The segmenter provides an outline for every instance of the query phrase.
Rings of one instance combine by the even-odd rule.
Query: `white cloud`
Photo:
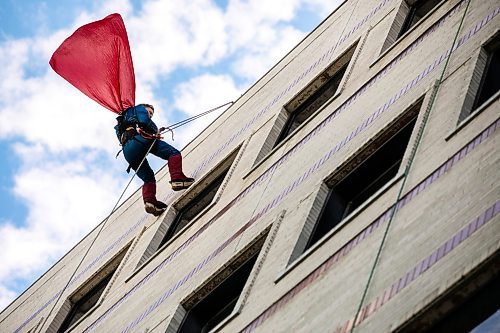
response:
[[[8,305],[17,295],[18,294],[5,286],[0,284],[0,309],[2,309]]]
[[[17,90],[24,92],[24,98],[7,99],[1,114],[4,121],[0,123],[0,132],[2,137],[9,137],[13,136],[20,137],[29,142],[42,144],[52,151],[66,151],[74,149],[86,148],[103,149],[110,151],[117,147],[105,143],[116,142],[112,129],[115,122],[113,114],[107,111],[64,82],[54,74],[48,73],[45,77],[25,79]]]
[[[251,81],[255,81],[263,75],[285,55],[304,37],[304,33],[291,27],[281,28],[282,29],[273,30],[269,27],[270,32],[266,34],[267,38],[259,39],[260,43],[252,46],[247,52],[234,62],[232,67],[234,72],[243,77],[250,79]]]
[[[319,11],[329,11],[340,1],[304,0],[230,0],[225,10],[209,0],[193,0],[180,4],[167,0],[154,0],[141,3],[141,12],[134,12],[130,0],[109,0],[100,3],[94,10],[81,12],[68,27],[48,34],[44,32],[36,37],[0,43],[0,139],[13,147],[20,164],[15,172],[13,192],[28,208],[26,221],[0,221],[0,242],[4,250],[0,253],[0,308],[8,304],[17,294],[11,289],[17,279],[28,280],[33,279],[55,261],[109,213],[129,175],[122,171],[127,167],[122,157],[114,161],[118,145],[113,129],[115,116],[78,91],[54,73],[48,66],[48,60],[57,46],[79,26],[100,19],[113,12],[119,12],[123,16],[129,36],[136,75],[137,101],[151,103],[157,106],[156,121],[161,126],[171,123],[173,112],[181,112],[188,117],[239,97],[243,90],[236,82],[246,81],[246,85],[256,80],[290,50],[305,34],[290,25],[303,6],[310,6]],[[173,145],[180,149],[198,134],[222,112],[218,111],[177,130]],[[161,83],[169,80],[171,73],[184,73],[172,83],[172,97],[163,91]],[[226,71],[225,75],[210,74],[212,64]],[[136,179],[126,194],[131,194],[141,183]],[[152,158],[152,165],[163,165],[163,161]]]
[[[6,41],[0,48],[0,67],[2,70],[2,75],[0,75],[0,101],[9,98],[21,98],[22,95],[18,88],[23,82],[23,78],[25,70],[24,67],[28,61],[29,49],[29,44],[28,40],[17,40],[13,41]]]
[[[138,16],[127,18],[128,29],[137,77],[139,82],[155,82],[160,75],[166,75],[180,66],[208,65],[221,58],[226,50],[226,34],[224,28],[223,14],[217,6],[208,0],[196,0],[185,2],[181,5],[172,1],[152,1],[144,5],[143,10]]]
[[[38,167],[34,166],[22,171],[16,176],[14,192],[20,199],[28,205],[29,211],[26,221],[22,226],[15,226],[11,224],[4,224],[0,226],[0,243],[2,247],[0,254],[0,282],[0,308],[9,302],[15,294],[6,287],[16,279],[24,279],[30,276],[37,275],[47,268],[80,240],[80,238],[98,224],[110,211],[124,183],[122,178],[116,178],[115,172],[102,168],[90,167],[85,160],[63,163],[44,160]]]
[[[325,17],[325,18],[335,10],[340,4],[344,2],[344,0],[305,0],[304,2],[306,6],[311,6],[315,12],[317,12],[319,17]]]
[[[215,107],[237,99],[241,93],[240,89],[236,86],[232,78],[227,75],[213,75],[205,74],[191,79],[181,84],[175,88],[175,107],[186,114],[186,118],[196,115]],[[179,128],[174,135],[180,139],[177,144],[183,145],[191,140],[197,135],[218,116],[226,109],[222,108],[198,119],[197,119],[185,126]]]

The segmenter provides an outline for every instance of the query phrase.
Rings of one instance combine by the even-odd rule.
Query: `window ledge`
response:
[[[496,93],[481,105],[473,111],[473,112],[460,122],[459,122],[457,126],[448,133],[445,138],[445,141],[448,141],[465,127],[474,119],[486,109],[499,99],[500,95],[500,91],[497,91]]]
[[[399,37],[370,64],[368,68],[372,68],[374,66],[383,58],[390,52],[399,44],[410,34],[423,24],[427,19],[443,6],[443,4],[447,2],[446,0],[443,0],[438,4],[430,11],[423,17],[413,26],[402,35]],[[430,27],[437,22],[435,22],[428,28],[432,28]],[[417,38],[419,37],[421,36],[417,36]],[[414,42],[416,41],[412,41],[412,43]]]
[[[307,259],[308,257],[325,243],[335,234],[359,215],[363,211],[376,200],[390,189],[403,178],[405,172],[399,172],[396,176],[369,198],[361,205],[351,213],[336,226],[331,230],[312,246],[303,253],[300,256],[290,263],[288,265],[275,279],[274,282],[276,284],[280,281],[293,270],[301,263]]]
[[[221,322],[208,332],[209,333],[215,333],[221,331],[222,327],[223,328],[231,321],[240,314],[240,310],[239,309],[237,310],[232,312],[228,317],[224,318]]]
[[[101,300],[91,308],[80,318],[68,328],[65,332],[70,332],[74,330],[86,319],[98,308],[101,306],[102,302],[102,300]]]
[[[243,175],[242,179],[245,179],[251,174],[273,155],[276,151],[282,148],[285,144],[289,143],[289,140],[302,130],[306,126],[320,113],[334,101],[337,97],[341,95],[345,87],[343,87],[340,89],[314,113],[293,131],[282,141],[277,145],[270,151],[257,163],[253,166]]]
[[[162,252],[183,234],[194,224],[198,222],[198,221],[206,212],[212,208],[218,203],[218,199],[210,204],[201,211],[198,216],[189,223],[177,233],[168,241],[159,248],[142,264],[138,267],[125,279],[125,283],[127,283],[134,277],[146,266]]]

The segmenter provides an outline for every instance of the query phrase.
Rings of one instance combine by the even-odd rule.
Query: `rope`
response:
[[[206,111],[194,116],[170,125],[165,128],[167,131],[168,129],[172,130],[179,127],[206,115],[219,109],[228,105],[232,105],[235,102],[231,101],[226,103]]]
[[[423,136],[423,133],[427,125],[429,117],[434,105],[438,91],[443,80],[452,53],[469,7],[471,0],[469,0],[465,9],[453,41],[452,46],[446,59],[443,69],[439,78],[435,85],[428,105],[425,111],[422,124],[418,130],[416,141],[411,153],[403,174],[403,179],[395,202],[392,207],[389,220],[385,230],[372,267],[357,310],[354,319],[352,327],[350,331],[352,333],[354,330],[369,288],[373,278],[375,270],[381,257],[382,250],[388,235],[390,227],[393,221],[396,211],[397,204],[400,200],[402,196],[403,190],[406,184],[409,172],[412,166],[415,157]]]
[[[103,222],[99,230],[87,249],[85,253],[79,263],[62,290],[59,295],[55,302],[41,327],[43,327],[46,321],[52,313],[56,305],[59,301],[61,297],[69,286],[76,273],[81,266],[106,225],[108,221],[111,216],[115,211],[119,203],[135,177],[137,173],[137,171],[135,171],[122,192],[119,197],[111,211],[107,216]],[[173,124],[168,127],[162,127],[157,135],[149,135],[148,133],[148,138],[153,140],[152,141],[145,155],[138,166],[137,170],[142,166],[147,156],[158,139],[161,139],[160,133],[163,132],[168,131],[172,132],[172,140],[173,138],[173,129],[179,127],[197,119],[230,104],[235,103],[231,101],[192,117],[186,119],[177,123]],[[146,135],[145,133],[141,133],[141,135]]]
[[[116,211],[118,205],[138,172],[135,171],[122,192],[111,211],[104,220],[99,230],[87,249],[79,263],[55,301],[54,304],[40,327],[42,328],[52,313],[55,307],[66,290],[87,256],[103,230],[112,214]],[[147,157],[157,140],[161,139],[160,133],[167,131],[172,132],[172,140],[173,138],[173,129],[177,128],[228,105],[235,103],[231,101],[226,103],[179,122],[166,127],[162,127],[157,135],[154,135],[144,132],[139,135],[146,135],[148,139],[151,139],[152,141],[145,155],[138,166],[137,170],[142,166]]]
[[[55,301],[44,322],[40,327],[42,328],[49,317],[62,296],[70,284],[73,278],[85,259],[89,253],[92,247],[107,223],[112,214],[114,213],[120,201],[124,195],[138,171],[135,171],[119,197],[111,211],[107,216],[103,222],[98,232],[89,246],[87,250],[74,271],[66,284]],[[153,146],[158,139],[154,138],[145,155],[138,166],[137,170],[139,170]]]

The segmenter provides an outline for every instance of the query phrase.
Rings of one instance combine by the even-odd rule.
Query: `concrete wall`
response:
[[[103,267],[125,249],[126,253],[99,303],[74,327],[73,332],[164,332],[181,318],[179,306],[261,237],[265,237],[259,257],[234,313],[215,331],[226,332],[250,331],[267,332],[342,332],[352,327],[364,290],[366,294],[356,325],[359,332],[391,332],[410,320],[496,253],[499,248],[499,167],[498,138],[500,130],[498,95],[462,122],[458,122],[482,45],[498,32],[500,25],[500,2],[495,0],[469,2],[456,0],[443,1],[432,12],[386,50],[381,51],[403,0],[351,0],[343,4],[183,151],[186,171],[200,180],[235,150],[238,154],[213,204],[184,230],[141,265],[137,266],[154,237],[168,226],[171,211],[158,218],[145,214],[138,192],[129,198],[106,222],[88,235],[0,315],[0,332],[43,332],[55,329],[54,319],[68,298],[97,275]],[[422,104],[410,143],[397,176],[310,249],[290,262],[293,250],[326,182],[354,163],[354,157],[401,117],[410,106],[420,100]],[[338,57],[357,42],[356,50],[338,94],[287,139],[256,163],[256,159],[285,105]],[[183,198],[196,192],[196,186],[182,193],[169,191],[168,173],[165,167],[158,173],[160,197],[173,206]],[[385,234],[386,238],[368,289],[366,284]],[[464,23],[458,33],[460,44],[447,56],[462,19]],[[398,202],[396,211],[391,218],[391,208]],[[98,232],[98,238],[85,256]]]

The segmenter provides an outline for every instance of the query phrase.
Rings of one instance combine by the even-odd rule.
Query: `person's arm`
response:
[[[149,116],[147,111],[145,107],[143,105],[139,105],[135,107],[135,108],[137,119],[139,126],[151,134],[155,134],[159,131],[156,125]]]

